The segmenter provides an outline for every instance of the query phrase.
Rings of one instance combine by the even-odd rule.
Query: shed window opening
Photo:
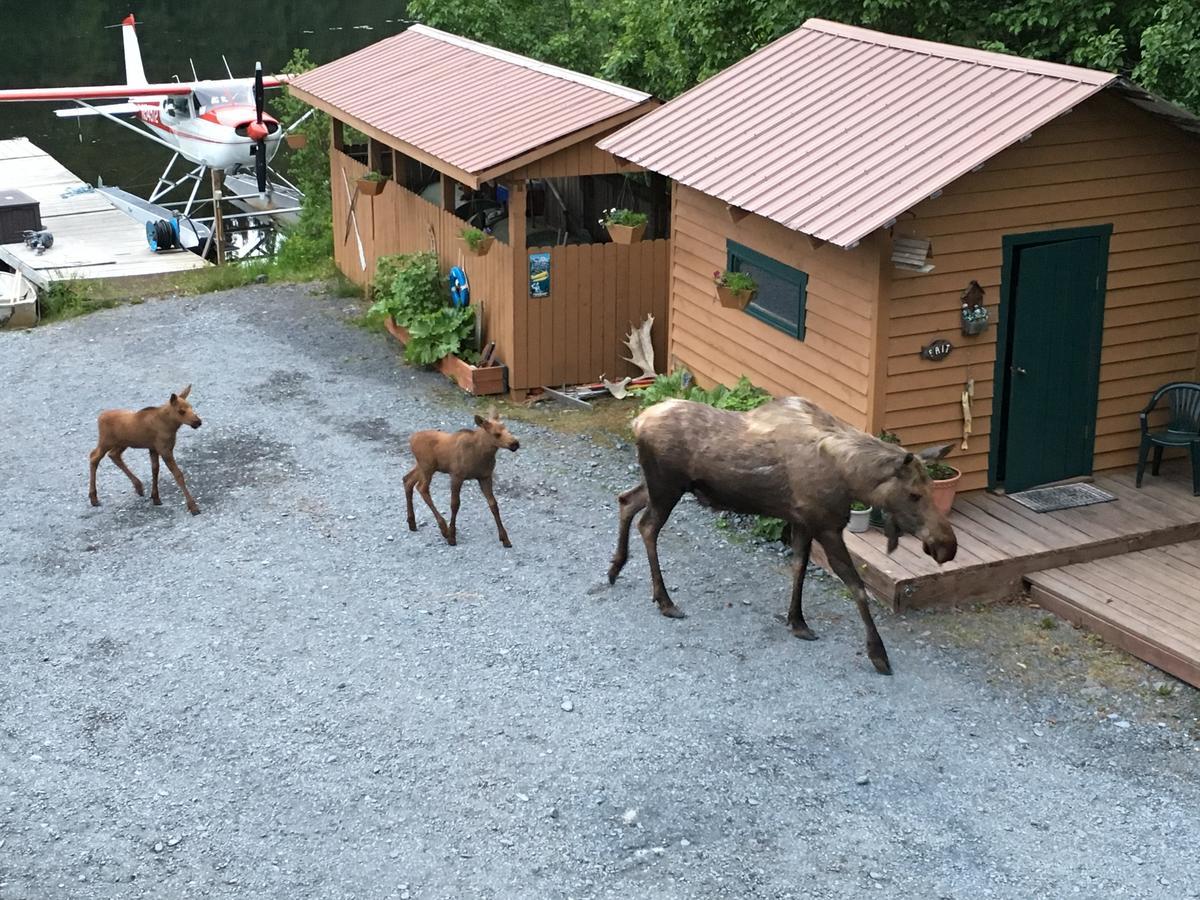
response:
[[[731,271],[743,272],[753,278],[757,286],[755,295],[746,307],[745,312],[771,326],[800,340],[804,339],[808,274],[734,242],[730,241],[727,246],[727,268]]]

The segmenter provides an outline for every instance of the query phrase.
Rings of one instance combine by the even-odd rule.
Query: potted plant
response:
[[[870,516],[873,508],[860,501],[852,501],[850,508],[850,517],[848,529],[851,533],[862,533],[867,531],[870,525]]]
[[[357,180],[357,186],[360,193],[369,196],[375,196],[381,193],[384,187],[385,177],[377,171],[370,171]]]
[[[290,132],[285,135],[285,140],[289,148],[294,150],[301,149],[307,146],[308,142],[308,136],[301,132]]]
[[[488,231],[468,226],[460,231],[460,238],[469,252],[477,256],[485,256],[494,241],[493,235]]]
[[[871,525],[880,528],[884,527],[884,511],[880,508],[871,508],[869,519]],[[900,445],[900,438],[897,434],[886,430],[882,430],[878,436],[881,441],[889,444]]]
[[[722,306],[729,308],[743,310],[753,297],[757,289],[757,285],[751,276],[746,273],[728,270],[724,272],[714,272],[714,279],[717,289],[718,298]]]
[[[933,482],[932,489],[932,497],[935,507],[944,515],[949,514],[955,497],[957,484],[961,477],[961,472],[954,467],[939,461],[926,463],[927,471]]]
[[[647,214],[620,208],[604,210],[604,217],[600,221],[608,231],[614,243],[625,244],[631,244],[640,241],[643,237],[648,219]]]

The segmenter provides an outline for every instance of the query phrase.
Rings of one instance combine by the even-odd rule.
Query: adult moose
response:
[[[836,574],[849,587],[866,628],[868,656],[880,674],[892,674],[887,654],[870,612],[866,592],[843,540],[851,501],[858,499],[888,511],[888,552],[896,548],[901,532],[918,536],[926,553],[940,564],[953,560],[958,546],[952,527],[931,501],[929,477],[923,464],[946,455],[949,445],[914,453],[879,440],[843,422],[802,397],[775,400],[747,413],[724,411],[697,402],[666,400],[641,413],[632,424],[644,481],[621,494],[618,545],[607,576],[613,584],[628,558],[629,528],[635,514],[646,509],[638,523],[646,548],[652,576],[653,598],[663,615],[676,618],[684,615],[667,594],[658,559],[657,537],[683,493],[691,492],[701,504],[716,509],[777,517],[789,523],[795,562],[792,596],[787,622],[796,638],[816,640],[802,613],[802,590],[813,539],[819,542]]]

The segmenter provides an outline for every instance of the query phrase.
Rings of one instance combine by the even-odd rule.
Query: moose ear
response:
[[[486,420],[480,415],[476,414],[474,417],[474,421],[477,426],[483,426]]]
[[[186,399],[189,395],[191,390],[191,386],[189,383],[179,394],[179,399]]]
[[[926,462],[933,462],[942,459],[949,453],[953,446],[951,443],[923,449],[918,453],[922,460]]]
[[[179,397],[174,393],[172,393],[169,399],[169,403],[173,406],[178,406]]]
[[[490,404],[487,414],[487,419],[494,421],[499,421],[499,416],[495,404]]]
[[[911,452],[906,452],[903,460],[899,462],[896,468],[896,475],[901,476],[913,460],[915,455]]]

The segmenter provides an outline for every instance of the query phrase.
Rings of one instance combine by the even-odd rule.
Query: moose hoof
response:
[[[507,539],[503,539],[501,542],[503,547],[507,548],[511,548],[512,546],[511,542]]]
[[[893,674],[889,661],[886,655],[881,656],[872,656],[870,660],[879,674],[889,676]]]
[[[410,531],[417,532],[417,525],[415,521],[411,520],[407,523]]]
[[[152,501],[153,505],[159,506],[163,504],[161,500],[158,496],[152,496]]]
[[[91,506],[95,507],[99,507],[101,505],[100,502],[96,496],[93,496],[89,498]]]
[[[452,546],[456,546],[456,537],[447,535],[445,539],[448,545]]]
[[[815,641],[819,639],[817,634],[810,628],[806,626],[799,627],[792,625],[791,630],[792,635],[799,639],[807,641]]]
[[[143,486],[139,484],[134,486],[135,493],[140,497],[142,497],[145,495]]]
[[[188,511],[194,516],[199,515],[201,511],[198,506],[193,505],[188,507]]]
[[[671,603],[660,606],[660,612],[665,617],[676,619],[686,618],[684,612],[677,606]]]

